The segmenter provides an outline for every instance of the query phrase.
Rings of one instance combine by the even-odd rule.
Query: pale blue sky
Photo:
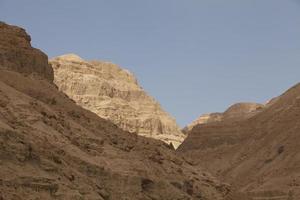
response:
[[[98,59],[111,61],[135,73],[141,85],[162,104],[165,109],[175,117],[182,127],[193,120],[201,114],[209,112],[222,111],[231,104],[235,102],[245,101],[264,102],[271,98],[280,94],[291,86],[300,81],[300,0],[75,0],[0,0],[0,20],[23,27],[32,35],[32,44],[36,47],[41,49],[51,57],[72,52],[77,54],[86,59]]]

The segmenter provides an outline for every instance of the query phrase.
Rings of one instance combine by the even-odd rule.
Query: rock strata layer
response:
[[[109,62],[93,61],[85,61],[78,56],[73,54],[68,54],[52,59],[51,63],[53,67],[55,76],[55,83],[61,91],[65,93],[79,105],[95,113],[101,117],[112,121],[122,129],[139,135],[153,138],[161,140],[167,143],[171,143],[176,147],[183,141],[184,136],[180,129],[173,118],[161,108],[161,106],[140,87],[135,77],[129,71],[122,69],[118,66]]]

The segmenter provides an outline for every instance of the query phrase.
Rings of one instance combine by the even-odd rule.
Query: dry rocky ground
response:
[[[136,135],[122,130],[111,122],[101,118],[95,114],[80,107],[66,95],[58,90],[57,86],[52,82],[54,78],[52,69],[47,60],[47,56],[40,51],[31,47],[30,38],[23,29],[5,24],[0,22],[0,200],[44,200],[48,199],[77,200],[188,200],[196,199],[203,200],[222,200],[229,191],[229,187],[214,178],[199,167],[194,167],[190,161],[179,155],[168,145],[160,141]]]

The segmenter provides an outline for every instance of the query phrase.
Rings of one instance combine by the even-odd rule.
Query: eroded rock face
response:
[[[201,115],[200,117],[184,128],[184,132],[188,134],[192,129],[193,128],[198,125],[211,123],[223,121],[228,120],[235,121],[240,120],[251,117],[260,111],[265,107],[265,105],[256,103],[238,103],[231,106],[223,113],[213,113]]]
[[[25,31],[24,29],[15,26],[11,26],[4,23],[0,21],[0,69],[6,69],[11,70],[27,75],[37,75],[48,80],[52,82],[53,80],[53,71],[51,67],[48,63],[48,56],[39,50],[32,47],[30,43],[31,39],[29,35]]]
[[[173,118],[162,109],[160,105],[139,86],[136,79],[129,71],[125,70],[114,64],[106,62],[96,61],[85,61],[78,56],[73,54],[69,54],[55,58],[51,60],[55,75],[55,82],[61,91],[65,93],[83,107],[95,113],[101,117],[111,120],[117,125],[124,130],[144,136],[161,140],[167,143],[171,143],[176,147],[183,141],[184,136]]]
[[[18,63],[23,63],[24,55],[16,58],[21,60],[10,60],[12,57],[2,57],[2,63],[14,63],[14,68],[0,68],[0,199],[13,199],[74,200],[159,200],[195,200],[199,199],[216,200],[223,200],[229,190],[227,186],[221,183],[200,168],[195,168],[182,157],[177,155],[169,146],[160,141],[139,136],[122,130],[112,123],[77,105],[63,93],[58,91],[55,85],[48,80],[43,79],[39,77],[47,77],[49,73],[43,75],[38,66],[29,69],[19,68]],[[18,34],[19,29],[11,27],[16,33],[12,32],[13,36]],[[39,73],[39,76],[26,76],[30,73]],[[1,45],[0,51],[4,51]]]

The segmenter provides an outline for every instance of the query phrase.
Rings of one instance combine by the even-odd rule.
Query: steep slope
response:
[[[184,137],[174,119],[170,117],[152,97],[148,96],[146,92],[139,86],[135,77],[129,72],[112,63],[96,61],[85,61],[78,56],[73,54],[69,54],[52,59],[51,61],[55,74],[55,82],[58,86],[60,90],[67,94],[71,98],[75,100],[78,104],[102,117],[110,120],[124,130],[144,136],[161,140],[167,143],[171,143],[176,147],[183,141]]]
[[[228,120],[235,121],[251,117],[261,110],[266,105],[255,103],[238,103],[231,106],[223,113],[213,113],[201,115],[200,117],[184,128],[184,132],[188,133],[190,131],[196,126],[202,124],[206,124],[210,123],[223,121]]]
[[[189,156],[198,164],[205,167],[222,179],[231,183],[242,192],[251,196],[255,199],[278,199],[282,200],[293,199],[300,199],[300,151],[299,147],[300,139],[300,85],[298,84],[279,97],[270,102],[262,109],[250,118],[232,121],[227,120],[209,124],[205,124],[194,127],[185,141],[180,147],[178,151],[184,155]]]
[[[209,200],[222,199],[228,188],[200,169],[194,167],[179,156],[163,142],[139,136],[123,131],[110,122],[78,106],[64,94],[58,91],[56,86],[51,82],[52,77],[42,73],[40,66],[18,67],[18,60],[2,60],[12,56],[2,53],[4,48],[11,48],[3,45],[3,40],[0,46],[1,55],[0,74],[0,199],[22,200],[27,199],[96,200],[148,200],[205,199]],[[22,29],[1,23],[0,29],[13,33],[13,40],[19,41],[29,37]],[[29,40],[26,39],[27,63],[35,63],[36,56],[41,54],[30,46]],[[8,67],[4,65],[9,62],[16,63],[15,67]],[[45,64],[47,57],[43,55],[39,59]],[[1,40],[9,39],[0,31]],[[46,65],[44,72],[51,71],[50,66]],[[6,49],[5,52],[12,52]]]

